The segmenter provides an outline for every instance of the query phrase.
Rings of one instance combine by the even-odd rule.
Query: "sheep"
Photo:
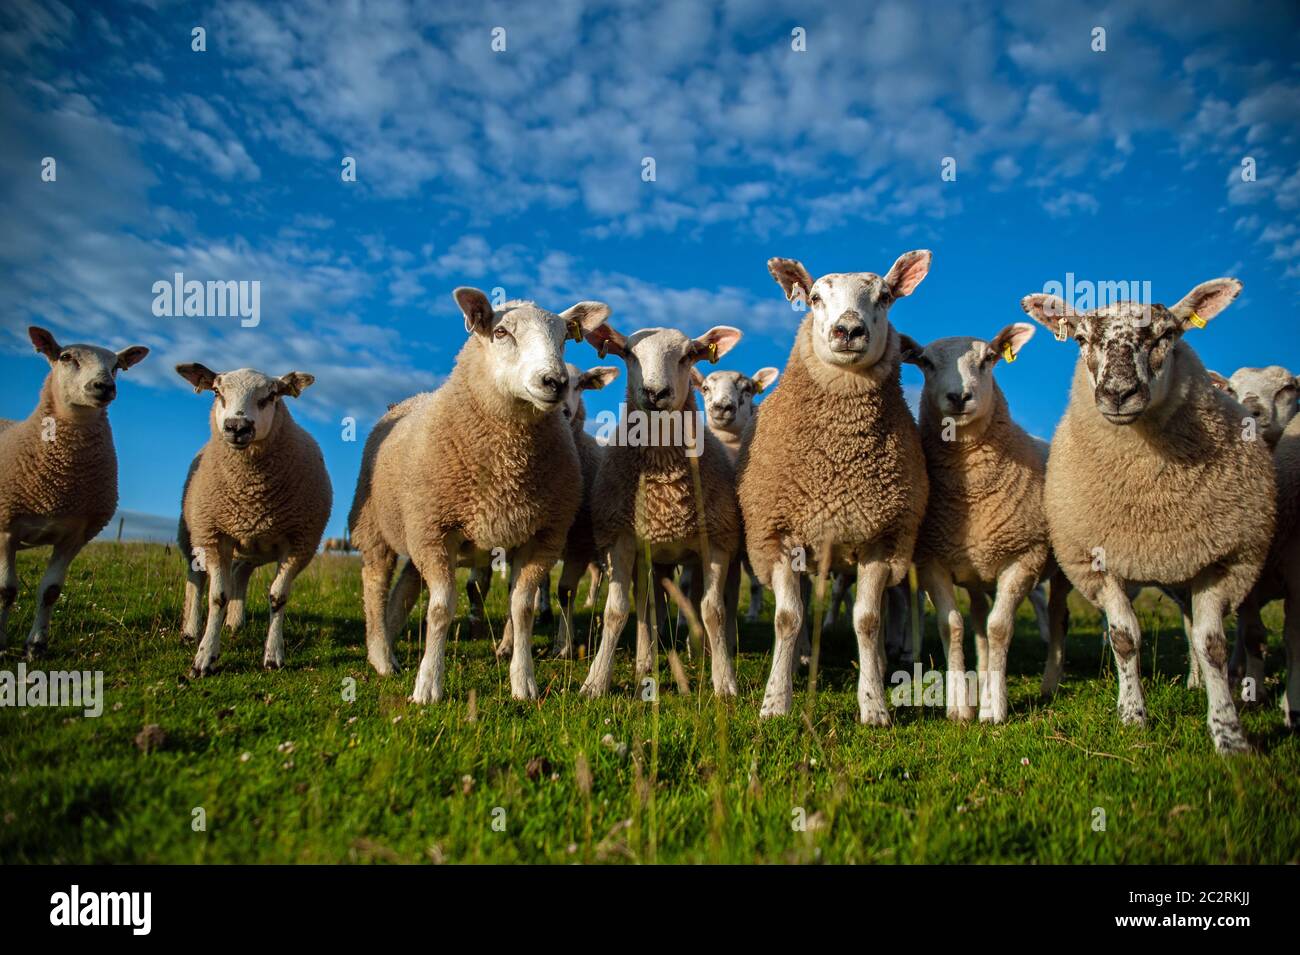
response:
[[[405,400],[380,419],[368,438],[349,522],[352,542],[361,552],[368,660],[384,676],[398,670],[393,644],[396,634],[387,589],[398,555],[409,556],[416,587],[421,577],[429,587],[426,645],[411,700],[425,705],[443,699],[447,631],[455,612],[457,563],[481,565],[496,556],[509,559],[514,575],[509,607],[516,643],[510,666],[511,695],[517,699],[536,699],[531,646],[535,593],[560,555],[582,497],[581,468],[571,429],[560,413],[568,381],[563,352],[565,338],[577,339],[603,324],[611,311],[604,303],[583,301],[556,315],[531,301],[511,300],[495,310],[482,290],[463,286],[453,291],[468,337],[447,380],[437,389]]]
[[[222,621],[236,631],[242,623],[248,581],[257,566],[273,562],[278,566],[269,590],[270,619],[262,663],[267,670],[284,666],[284,615],[294,582],[315,556],[332,508],[332,488],[318,443],[295,422],[283,398],[297,397],[315,381],[314,376],[297,370],[276,378],[248,367],[219,374],[199,363],[177,364],[175,371],[199,393],[210,390],[214,397],[209,415],[210,436],[192,464],[183,489],[178,542],[187,565],[182,638],[199,642],[190,672],[194,678],[211,674],[219,661]],[[202,591],[206,581],[208,592],[208,615],[201,639]]]
[[[1046,516],[1041,502],[1047,459],[1043,442],[1037,442],[1012,420],[1006,399],[992,374],[999,360],[1013,361],[1034,334],[1035,326],[1023,322],[1010,324],[989,341],[968,337],[943,338],[924,346],[900,335],[902,361],[920,368],[925,380],[920,402],[919,428],[926,459],[930,496],[913,555],[919,583],[935,603],[939,633],[947,661],[946,711],[949,719],[969,720],[975,713],[965,675],[962,614],[955,608],[954,583],[982,596],[996,588],[991,614],[986,619],[974,611],[985,599],[972,604],[979,635],[976,643],[980,721],[1003,722],[1007,719],[1006,656],[1014,630],[1015,611],[1049,570],[1056,572],[1051,560]],[[1068,590],[1061,575],[1054,577],[1050,600],[1050,643],[1048,670],[1044,675],[1044,692],[1054,691],[1060,677],[1065,602]]]
[[[1241,407],[1214,387],[1202,363],[1183,336],[1188,329],[1203,326],[1236,298],[1242,287],[1237,279],[1221,278],[1199,284],[1172,307],[1121,301],[1086,312],[1075,312],[1061,299],[1040,292],[1024,297],[1021,307],[1062,341],[1073,337],[1080,346],[1068,406],[1052,441],[1044,493],[1053,553],[1074,587],[1105,614],[1118,674],[1118,715],[1124,724],[1145,726],[1146,710],[1139,674],[1140,626],[1127,589],[1144,585],[1187,586],[1191,591],[1192,641],[1208,692],[1207,724],[1218,753],[1248,751],[1228,685],[1223,615],[1245,599],[1263,566],[1273,533],[1275,508],[1273,466],[1264,442],[1241,439]]]
[[[1293,732],[1300,731],[1300,418],[1293,418],[1284,431],[1274,453],[1277,476],[1278,503],[1276,536],[1270,549],[1268,568],[1270,576],[1279,578],[1284,599],[1284,636],[1287,666],[1287,681],[1282,703],[1286,724]]]
[[[596,546],[606,557],[609,582],[600,644],[580,692],[590,698],[608,693],[616,644],[630,612],[628,592],[635,572],[637,627],[636,677],[647,677],[653,666],[654,637],[646,615],[647,600],[654,599],[641,574],[648,549],[651,564],[676,563],[691,557],[701,561],[704,588],[699,611],[712,653],[711,678],[715,694],[734,697],[737,686],[725,635],[726,611],[724,591],[729,566],[740,548],[740,525],[731,460],[716,437],[702,424],[693,394],[688,371],[702,358],[715,362],[740,340],[740,330],[718,325],[694,340],[676,329],[650,328],[625,336],[606,324],[587,336],[603,357],[608,352],[623,359],[628,369],[625,412],[619,427],[627,426],[627,441],[620,436],[606,446],[590,502]]]
[[[743,432],[757,411],[755,397],[773,384],[779,375],[779,370],[773,367],[763,367],[749,377],[739,372],[721,370],[712,372],[705,378],[696,367],[691,369],[692,382],[700,392],[708,426],[734,461],[738,458]],[[746,620],[750,624],[758,622],[763,603],[763,587],[742,554],[741,562],[750,580],[750,597]],[[728,622],[728,640],[732,640],[734,627]],[[684,588],[693,581],[689,578],[683,584]]]
[[[739,460],[738,486],[749,558],[760,580],[775,591],[775,650],[760,713],[765,718],[787,713],[792,701],[794,648],[804,612],[798,572],[828,556],[827,574],[854,566],[858,581],[853,620],[859,648],[858,718],[865,724],[888,726],[879,617],[885,588],[903,582],[925,507],[928,485],[920,437],[900,385],[899,339],[887,316],[894,301],[912,293],[928,272],[932,256],[926,249],[903,253],[883,277],[869,272],[826,274],[814,282],[801,262],[773,257],[767,267],[792,303],[806,303],[808,309],[779,383],[745,433]]]
[[[0,651],[8,645],[8,619],[18,595],[17,550],[52,545],[52,554],[37,588],[35,617],[24,647],[29,661],[46,653],[51,610],[60,595],[70,564],[83,547],[108,523],[117,507],[117,459],[106,409],[116,396],[116,373],[138,364],[150,351],[139,344],[117,352],[87,344],[59,345],[50,331],[33,325],[27,331],[36,351],[48,360],[51,369],[42,386],[37,406],[25,420],[0,423]]]

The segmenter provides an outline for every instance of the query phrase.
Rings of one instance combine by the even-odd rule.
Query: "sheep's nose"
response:
[[[724,403],[719,403],[714,406],[716,411],[721,414],[734,414],[736,407],[733,402],[726,402]]]
[[[1140,388],[1136,383],[1130,386],[1121,385],[1116,388],[1107,388],[1102,391],[1103,396],[1112,404],[1116,407],[1122,407],[1129,399],[1138,394]]]
[[[564,372],[549,371],[540,373],[535,379],[536,390],[553,398],[561,397],[568,383],[568,375]]]
[[[847,341],[863,336],[866,330],[865,325],[858,313],[853,310],[846,310],[836,321],[832,327],[831,332],[834,337]]]
[[[241,438],[252,435],[254,428],[253,423],[241,416],[234,416],[223,421],[223,430],[227,437],[236,438]]]
[[[951,405],[958,408],[963,408],[972,400],[973,396],[971,392],[967,391],[959,393],[948,392],[946,396]]]
[[[115,397],[116,389],[115,384],[112,380],[96,379],[90,383],[87,387],[88,392],[97,399],[103,401],[107,401],[111,400]]]
[[[643,386],[642,391],[647,404],[653,406],[657,406],[667,401],[671,395],[672,387],[667,387],[656,389],[649,386]]]

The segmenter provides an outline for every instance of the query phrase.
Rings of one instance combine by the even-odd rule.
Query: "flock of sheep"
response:
[[[446,642],[457,604],[456,569],[469,566],[475,614],[495,566],[509,565],[509,616],[498,651],[509,655],[512,696],[535,698],[532,639],[536,602],[561,561],[555,655],[573,655],[572,601],[581,576],[597,564],[609,575],[599,642],[580,692],[593,697],[608,692],[617,641],[635,605],[637,677],[652,675],[663,600],[655,581],[681,565],[707,639],[714,693],[735,695],[735,618],[741,567],[775,593],[774,650],[761,715],[788,713],[811,576],[821,572],[857,586],[851,613],[859,650],[858,707],[862,723],[888,725],[882,610],[912,565],[935,608],[947,662],[946,709],[952,719],[1007,720],[1006,663],[1017,605],[1035,596],[1050,643],[1043,690],[1060,683],[1071,586],[1104,613],[1118,673],[1120,719],[1139,726],[1147,719],[1139,672],[1140,627],[1131,600],[1141,586],[1161,586],[1179,601],[1192,650],[1192,683],[1204,683],[1213,745],[1222,753],[1246,750],[1229,679],[1263,680],[1263,603],[1285,597],[1286,722],[1300,727],[1300,507],[1300,422],[1294,420],[1298,381],[1282,368],[1242,369],[1227,380],[1206,370],[1183,334],[1211,319],[1236,298],[1242,284],[1226,277],[1202,283],[1171,307],[1122,302],[1079,313],[1052,295],[1030,294],[1020,304],[1032,318],[1080,350],[1067,409],[1049,448],[1016,425],[992,373],[1000,361],[1012,362],[1036,329],[1029,323],[1010,324],[991,338],[953,337],[923,345],[894,329],[889,310],[926,278],[932,254],[906,252],[886,271],[811,275],[797,260],[771,259],[767,266],[791,302],[807,311],[779,381],[758,410],[754,398],[777,380],[778,371],[699,373],[699,362],[716,363],[742,336],[722,325],[693,338],[673,328],[615,331],[604,303],[582,301],[558,315],[525,300],[494,307],[477,288],[454,291],[468,337],[445,384],[392,406],[369,434],[349,521],[352,545],[361,553],[367,656],[378,674],[397,671],[394,642],[423,585],[429,589],[426,643],[412,698],[430,704],[444,696]],[[223,626],[240,627],[252,569],[275,562],[264,665],[283,665],[283,616],[295,578],[316,555],[333,497],[320,450],[285,405],[314,380],[300,371],[276,378],[248,369],[220,373],[188,363],[176,369],[197,391],[212,391],[211,433],[185,480],[179,541],[188,562],[183,634],[198,643],[192,673],[206,675],[217,662]],[[32,327],[31,340],[52,365],[36,409],[25,422],[0,422],[0,648],[17,594],[16,549],[53,544],[26,650],[40,653],[70,560],[108,521],[116,506],[116,462],[107,416],[117,374],[148,354],[140,345],[117,353],[87,345],[59,346],[48,331]],[[604,387],[620,373],[610,365],[582,371],[564,360],[566,341],[586,342],[626,365],[625,413],[675,423],[674,440],[615,440],[601,446],[584,428],[583,390]],[[978,659],[975,681],[966,677],[956,586],[969,591]],[[925,375],[918,424],[903,397],[900,363],[912,363]],[[1230,667],[1223,616],[1240,607],[1237,651]],[[694,428],[699,390],[708,427]]]

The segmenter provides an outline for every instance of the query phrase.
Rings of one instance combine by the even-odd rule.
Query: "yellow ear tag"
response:
[[[1003,356],[1008,363],[1013,363],[1017,357],[1012,348],[1011,343],[1004,343],[1003,352]]]
[[[580,323],[573,318],[568,321],[568,337],[577,342],[581,343],[584,340]]]
[[[718,359],[718,348],[717,343],[711,342],[709,346],[709,359],[711,363],[717,363]]]
[[[1189,317],[1191,324],[1198,328],[1205,328],[1207,323],[1197,312],[1193,310]]]
[[[603,339],[597,347],[598,357],[603,360],[606,356],[607,341]]]

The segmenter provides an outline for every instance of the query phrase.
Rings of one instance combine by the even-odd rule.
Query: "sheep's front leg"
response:
[[[1031,568],[1017,561],[1002,569],[998,577],[993,607],[988,620],[987,631],[989,647],[987,663],[987,676],[980,684],[980,720],[984,722],[1003,723],[1008,717],[1007,660],[1010,643],[1013,635],[1016,610],[1035,584],[1041,568]]]
[[[886,726],[890,725],[890,716],[885,704],[881,611],[884,592],[889,582],[890,568],[888,563],[878,560],[864,560],[858,564],[857,592],[853,610],[853,622],[859,650],[859,668],[858,697],[860,722],[867,725]]]
[[[413,563],[407,560],[387,596],[385,631],[390,643],[394,643],[403,630],[412,609],[418,600],[422,582],[420,576]]]
[[[945,691],[947,719],[962,721],[973,719],[976,713],[970,682],[967,678],[964,657],[964,622],[955,602],[955,590],[950,573],[945,568],[933,563],[927,563],[918,567],[918,581],[930,595],[935,604],[939,633],[946,660]]]
[[[204,548],[208,564],[209,588],[208,612],[204,634],[196,653],[191,669],[191,676],[200,677],[211,673],[219,657],[220,651],[220,636],[224,620],[224,613],[232,591],[232,545],[228,542],[222,542],[217,545]]]
[[[4,650],[8,643],[8,620],[17,597],[19,580],[16,569],[17,538],[11,534],[0,534],[0,651]]]
[[[745,619],[747,623],[754,624],[759,621],[764,601],[764,587],[753,572],[747,559],[742,559],[742,566],[749,580],[749,603]]]
[[[566,559],[563,564],[557,587],[557,595],[560,617],[550,652],[553,657],[563,659],[572,659],[574,652],[574,638],[572,622],[574,607],[574,598],[584,567],[574,560]]]
[[[631,534],[622,534],[608,554],[609,582],[603,618],[601,641],[580,692],[583,696],[598,697],[607,693],[611,682],[613,659],[619,638],[629,615],[631,590],[636,544]]]
[[[1120,581],[1113,577],[1105,576],[1097,599],[1107,619],[1107,630],[1116,664],[1118,680],[1118,711],[1122,724],[1146,726],[1145,702],[1140,680],[1139,659],[1141,636],[1140,626],[1129,597]]]
[[[989,644],[987,633],[989,606],[986,594],[978,588],[968,588],[972,626],[975,638],[976,662],[979,684],[983,685],[986,679]]]
[[[1199,661],[1208,701],[1207,722],[1216,750],[1222,754],[1246,752],[1250,749],[1240,725],[1227,674],[1227,644],[1223,624],[1223,615],[1227,605],[1216,586],[1194,589],[1192,595],[1192,642]]]
[[[284,613],[295,579],[310,562],[314,555],[312,551],[289,556],[280,563],[269,591],[270,621],[264,652],[263,666],[267,669],[279,669],[284,664]],[[239,585],[236,572],[235,587]]]
[[[666,592],[658,582],[654,564],[647,567],[639,547],[633,566],[633,590],[636,624],[636,644],[635,677],[639,687],[644,678],[656,672],[656,644],[667,613]],[[654,616],[653,627],[650,617],[651,601],[653,601]]]
[[[536,597],[540,588],[549,586],[550,573],[554,563],[554,551],[547,552],[536,544],[524,545],[517,557],[514,565],[518,568],[510,597],[511,620],[515,636],[510,671],[512,697],[521,700],[537,698],[538,692],[534,674],[532,654],[532,639]]]
[[[1267,629],[1262,621],[1260,603],[1256,594],[1252,591],[1238,608],[1237,621],[1237,636],[1228,669],[1230,685],[1241,689],[1239,699],[1246,703],[1260,702],[1264,691],[1265,670],[1263,653],[1267,640]]]
[[[852,577],[847,573],[834,573],[832,577],[832,583],[830,597],[823,620],[823,633],[833,629],[847,599]]]
[[[724,550],[715,546],[710,548],[710,555],[703,567],[704,591],[701,603],[702,622],[708,638],[711,652],[711,675],[714,692],[720,696],[735,696],[738,691],[729,645],[728,624],[734,625],[734,615],[728,615],[728,587],[732,584],[731,573],[733,567],[738,576],[740,565]],[[734,582],[738,592],[739,581],[737,576]]]
[[[775,641],[771,668],[760,713],[763,718],[787,714],[792,704],[795,649],[804,613],[799,576],[793,569],[789,555],[782,553],[772,566],[771,577],[775,600],[774,625]]]
[[[1068,597],[1070,586],[1068,579],[1062,571],[1058,570],[1051,576],[1048,600],[1048,632],[1049,638],[1046,661],[1040,689],[1041,694],[1045,696],[1054,695],[1058,690],[1063,674],[1066,630],[1068,622]]]
[[[241,560],[234,563],[232,569],[232,595],[225,612],[225,626],[233,633],[237,633],[244,625],[246,618],[246,605],[247,591],[250,579],[257,565],[251,561]]]
[[[445,667],[445,652],[447,633],[455,612],[456,600],[455,562],[456,543],[438,540],[419,548],[413,547],[411,557],[417,571],[429,586],[425,651],[421,661],[412,697],[413,702],[423,704],[438,702],[443,698]]]
[[[493,651],[498,658],[509,658],[513,655],[514,641],[514,629],[513,614],[508,612],[502,628],[502,636]],[[519,569],[517,562],[511,561],[507,589],[508,594],[514,594]]]
[[[61,594],[63,585],[70,563],[84,545],[84,541],[80,539],[55,545],[47,569],[38,586],[35,618],[27,640],[26,653],[29,660],[43,656],[47,649],[49,624],[52,608]]]
[[[490,634],[487,617],[486,604],[486,597],[491,588],[492,578],[492,567],[486,563],[471,567],[465,587],[469,610],[467,618],[471,639],[486,639]]]
[[[363,553],[361,574],[366,627],[366,644],[368,661],[379,675],[386,676],[397,672],[399,668],[394,651],[395,632],[388,629],[387,606],[389,583],[396,560],[396,554],[386,547],[366,549]]]

